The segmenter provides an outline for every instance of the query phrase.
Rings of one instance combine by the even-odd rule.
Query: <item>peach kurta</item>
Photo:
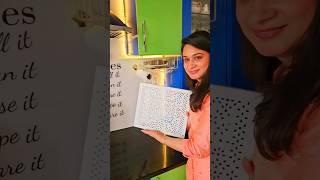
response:
[[[196,112],[190,111],[188,121],[188,139],[184,139],[183,146],[183,150],[182,152],[184,156],[188,158],[186,167],[187,175],[187,180],[210,180],[210,97],[208,94],[204,99],[202,104],[201,109]]]

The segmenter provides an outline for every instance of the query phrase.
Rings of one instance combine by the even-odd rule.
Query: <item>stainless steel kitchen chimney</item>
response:
[[[110,13],[110,38],[114,38],[118,37],[121,33],[122,32],[124,32],[133,33],[133,29],[129,27],[119,19],[116,15],[111,12]]]

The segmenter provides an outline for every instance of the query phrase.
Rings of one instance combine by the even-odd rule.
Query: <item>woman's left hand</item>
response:
[[[165,138],[166,137],[165,134],[159,131],[153,130],[141,130],[143,133],[148,135],[152,137],[161,143],[164,144]]]

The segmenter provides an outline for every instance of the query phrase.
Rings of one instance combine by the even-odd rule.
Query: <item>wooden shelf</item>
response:
[[[206,16],[210,16],[210,13],[207,14],[203,13],[198,13],[192,12],[192,15],[199,15]]]

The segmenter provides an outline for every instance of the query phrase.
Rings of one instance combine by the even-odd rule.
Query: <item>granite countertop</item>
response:
[[[111,132],[110,136],[111,146],[110,155],[111,163],[110,176],[111,180],[124,180],[149,179],[153,177],[175,168],[182,165],[186,163],[186,158],[182,156],[182,154],[160,143],[147,135],[142,133],[139,128],[132,127],[123,129]]]

